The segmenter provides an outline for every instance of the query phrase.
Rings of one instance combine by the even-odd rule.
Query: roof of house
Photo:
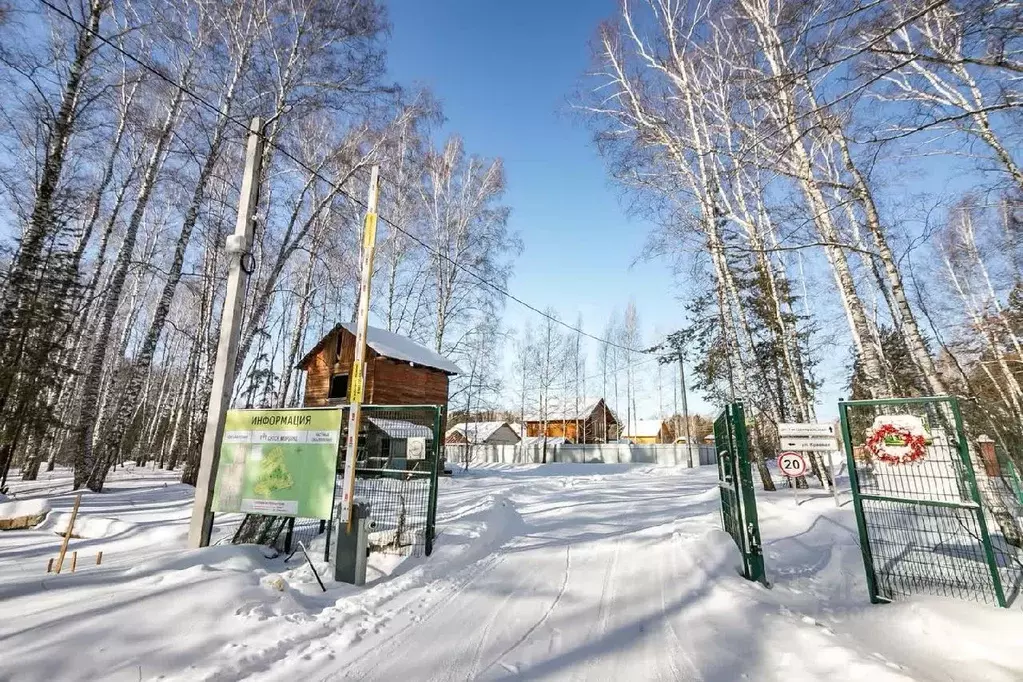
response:
[[[477,444],[486,442],[497,431],[503,426],[509,425],[505,421],[489,421],[487,422],[471,422],[459,424],[450,428],[447,432],[446,436],[450,436],[456,433],[463,434],[468,442]]]
[[[377,327],[367,326],[367,345],[380,356],[436,369],[452,375],[463,373],[456,363],[404,336]],[[303,368],[315,353],[319,351],[329,338],[341,328],[354,335],[356,331],[355,323],[337,323],[298,363],[298,368]]]
[[[556,400],[552,398],[547,410],[546,421],[566,421],[585,420],[601,403],[602,398],[580,398],[577,405],[575,398],[569,398],[561,400]],[[526,422],[533,422],[542,421],[541,415],[535,413],[526,417]],[[604,402],[608,413],[616,423],[619,422],[616,413]]]
[[[433,435],[432,429],[428,427],[404,420],[373,417],[367,417],[366,420],[376,428],[383,432],[388,437],[394,439],[404,439],[418,437],[432,439]]]
[[[643,437],[656,437],[659,435],[663,422],[655,419],[656,420],[637,420],[635,424],[626,426],[625,431],[622,436],[628,438]]]

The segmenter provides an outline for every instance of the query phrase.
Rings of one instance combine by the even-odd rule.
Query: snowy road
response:
[[[39,529],[0,534],[1,680],[357,680],[409,682],[424,680],[703,680],[707,682],[829,680],[1019,681],[1023,672],[1017,653],[1023,645],[1023,614],[934,598],[887,606],[868,605],[851,509],[838,509],[824,492],[796,507],[788,493],[758,494],[770,590],[738,576],[739,553],[720,527],[716,470],[645,466],[549,465],[483,469],[442,480],[438,539],[433,557],[400,561],[373,555],[369,582],[363,589],[333,583],[321,594],[308,567],[265,558],[260,548],[224,546],[183,553],[191,491],[160,472],[136,474],[111,482],[108,493],[83,501],[84,518],[98,537],[76,543],[87,551],[103,549],[111,561],[73,573],[46,577],[40,569],[58,541],[52,530],[71,498],[56,482],[47,490],[58,516]],[[287,584],[282,593],[268,586],[270,574],[282,574]],[[89,652],[73,656],[53,655],[61,651]]]
[[[548,676],[569,679],[633,679],[637,670],[647,679],[678,680],[701,679],[692,657],[696,643],[680,636],[688,630],[682,616],[704,578],[699,563],[681,556],[682,539],[675,519],[682,507],[705,521],[689,523],[685,532],[702,534],[716,523],[716,492],[702,484],[691,488],[675,478],[669,482],[651,477],[638,480],[613,476],[553,479],[532,476],[512,485],[499,503],[505,542],[486,558],[467,567],[460,579],[439,582],[412,606],[413,618],[370,642],[333,672],[354,679],[391,679],[456,680],[496,678],[521,673],[535,679]]]

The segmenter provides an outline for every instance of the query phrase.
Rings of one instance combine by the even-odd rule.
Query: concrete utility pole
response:
[[[694,464],[692,446],[691,428],[687,404],[687,396],[685,380],[683,355],[680,350],[678,355],[680,375],[682,406],[684,423],[685,423],[689,468],[693,468]]]
[[[364,395],[365,360],[371,284],[376,238],[379,166],[372,166],[368,193],[367,210],[363,233],[362,266],[355,345],[355,355],[351,373],[351,381],[349,389],[349,414],[343,482],[342,503],[340,518],[346,525],[348,532],[351,532],[351,515],[354,492],[358,437],[361,415],[361,406]]]
[[[244,294],[249,274],[242,260],[250,251],[253,235],[254,216],[258,202],[258,188],[263,151],[262,120],[255,116],[250,124],[235,232],[227,238],[225,249],[229,259],[229,270],[226,295],[222,315],[218,348],[208,409],[207,423],[203,443],[188,538],[189,546],[195,548],[208,546],[213,525],[212,500],[226,415],[234,382]]]

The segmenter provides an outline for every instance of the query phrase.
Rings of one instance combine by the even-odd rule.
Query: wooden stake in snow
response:
[[[71,567],[71,572],[74,573],[76,569],[77,563],[77,556],[78,552],[74,551],[72,554]]]
[[[101,565],[103,555],[103,551],[99,551],[96,556],[96,565]]]
[[[364,398],[364,386],[366,346],[372,272],[376,237],[378,185],[379,166],[372,166],[363,238],[362,268],[355,345],[355,357],[352,367],[349,397],[349,417],[346,441],[346,453],[343,479],[341,519],[345,521],[348,532],[351,532],[351,514],[354,491],[358,435],[361,413],[361,404]]]
[[[48,560],[47,568],[46,572],[51,573],[53,569],[54,558],[50,557]]]
[[[65,533],[55,569],[55,573],[60,574],[62,565],[72,533],[74,525],[80,505],[82,495],[80,492],[76,498],[67,529]]]

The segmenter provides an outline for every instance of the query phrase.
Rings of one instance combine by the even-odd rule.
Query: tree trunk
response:
[[[96,453],[93,446],[94,433],[96,426],[98,394],[107,344],[114,318],[131,261],[138,232],[175,126],[177,122],[184,96],[184,90],[178,89],[174,93],[143,176],[135,206],[127,225],[125,235],[111,277],[111,286],[100,309],[100,321],[92,353],[83,376],[83,384],[81,393],[82,407],[79,429],[80,433],[75,462],[74,489],[85,485],[94,492],[101,492],[107,469],[106,452]]]

